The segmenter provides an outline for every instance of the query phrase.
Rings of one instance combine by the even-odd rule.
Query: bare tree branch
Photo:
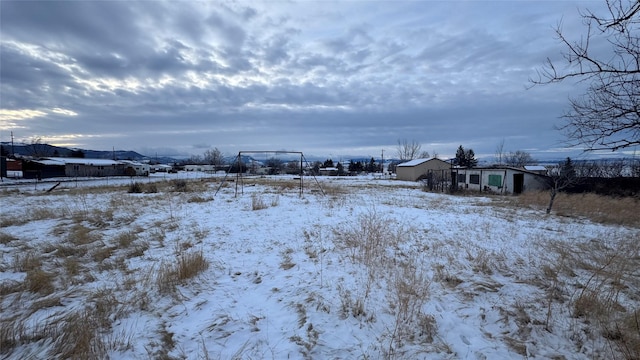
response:
[[[570,98],[570,110],[563,115],[565,122],[559,129],[565,134],[569,145],[583,147],[586,151],[601,150],[610,150],[614,151],[640,144],[640,2],[628,0],[606,0],[609,14],[604,16],[588,11],[582,14],[585,26],[585,34],[578,42],[571,41],[564,35],[561,24],[555,30],[560,43],[566,48],[562,55],[568,71],[560,71],[558,65],[548,58],[542,69],[537,71],[537,78],[529,80],[534,86],[556,83],[571,79],[589,84],[585,94]],[[593,41],[606,42],[610,48],[610,53],[605,55],[593,53],[591,49]]]

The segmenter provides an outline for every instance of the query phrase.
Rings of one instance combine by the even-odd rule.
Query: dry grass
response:
[[[125,231],[118,234],[114,237],[114,241],[117,245],[118,243],[119,248],[127,248],[138,239],[136,232],[130,231]]]
[[[556,254],[552,261],[542,270],[546,277],[550,279],[548,300],[547,329],[553,329],[550,325],[554,320],[551,311],[551,302],[567,303],[574,317],[581,320],[587,326],[596,330],[608,341],[611,349],[615,349],[627,360],[640,358],[640,322],[638,318],[639,309],[629,306],[631,300],[638,300],[640,292],[640,279],[638,271],[640,267],[640,245],[637,238],[613,235],[610,239],[594,239],[589,242],[565,244],[551,241],[548,245],[549,254]],[[574,294],[570,298],[562,294]]]
[[[293,262],[291,254],[293,253],[293,250],[289,248],[282,252],[282,260],[279,267],[285,270],[288,270],[294,267],[296,264]]]
[[[102,236],[100,232],[95,232],[91,229],[81,224],[77,224],[72,227],[69,232],[67,236],[67,241],[71,244],[77,246],[91,244],[97,241],[101,240]]]
[[[251,197],[251,209],[255,211],[265,209],[269,207],[261,195],[254,193]]]
[[[178,192],[185,192],[189,191],[188,183],[186,180],[182,179],[177,179],[172,182],[173,191]]]
[[[194,196],[190,196],[187,200],[188,203],[203,203],[207,202],[212,201],[214,200],[212,196],[206,196],[196,195],[192,195]]]
[[[594,194],[590,193],[580,194],[573,194],[559,193],[556,198],[553,210],[558,216],[583,217],[599,223],[631,226],[640,227],[640,199],[631,197],[613,197]],[[548,192],[532,192],[526,192],[514,198],[515,203],[521,206],[530,207],[543,210],[548,206],[549,198]]]
[[[107,348],[100,334],[100,321],[96,317],[95,313],[90,309],[84,309],[68,315],[61,321],[60,330],[60,334],[56,339],[54,346],[54,353],[59,354],[60,358],[67,359],[107,359]]]
[[[405,230],[396,223],[394,219],[378,214],[374,208],[360,215],[357,220],[356,224],[334,229],[334,240],[336,247],[346,250],[352,260],[360,262],[372,269],[383,266],[389,259],[387,251],[388,249],[397,247],[398,243],[404,240]]]
[[[23,253],[19,253],[15,254],[13,262],[15,271],[20,272],[26,272],[34,270],[40,269],[42,265],[42,259],[40,256],[36,255],[35,251],[27,251]]]
[[[33,327],[26,327],[31,319],[18,315],[0,320],[0,355],[4,356],[20,345],[39,342],[39,346],[52,346],[48,353],[60,358],[105,358],[109,351],[127,349],[132,341],[125,333],[112,335],[108,332],[115,319],[121,318],[126,308],[153,311],[156,292],[176,294],[176,287],[201,274],[211,266],[201,251],[194,251],[193,246],[209,236],[209,230],[193,224],[190,234],[176,234],[179,222],[167,223],[163,221],[132,228],[128,223],[136,220],[136,204],[166,204],[166,197],[159,195],[127,195],[124,187],[117,187],[118,194],[109,196],[107,208],[98,208],[87,194],[100,194],[103,190],[76,190],[77,204],[64,212],[44,210],[27,219],[61,219],[48,236],[62,240],[58,243],[48,240],[39,251],[25,250],[13,259],[13,263],[5,266],[27,274],[23,283],[1,282],[0,295],[19,299],[26,296],[41,297],[29,309],[62,307],[60,294],[53,292],[71,283],[93,281],[91,272],[115,268],[128,276],[127,291],[133,299],[117,298],[115,291],[98,291],[92,294],[74,294],[88,306],[69,314],[61,314]],[[336,253],[353,262],[355,271],[349,274],[349,281],[337,283],[338,300],[342,304],[335,312],[352,321],[376,323],[376,317],[393,320],[380,336],[380,354],[392,358],[407,358],[402,347],[411,344],[430,349],[440,347],[436,318],[422,311],[430,296],[432,281],[440,282],[447,291],[458,291],[470,284],[468,276],[490,278],[502,270],[494,263],[498,254],[480,249],[461,248],[459,243],[450,245],[461,252],[458,257],[444,255],[442,262],[451,264],[460,259],[468,273],[455,266],[433,265],[431,270],[417,255],[427,248],[411,248],[418,231],[400,223],[392,217],[372,209],[326,232],[332,236],[336,251],[325,249],[321,229],[305,233],[304,253],[319,266],[322,287],[322,271]],[[587,324],[607,340],[611,348],[628,360],[640,358],[640,309],[628,305],[640,295],[638,245],[626,239],[610,238],[562,247],[549,244],[549,253],[556,252],[555,262],[543,263],[539,271],[548,282],[540,286],[549,293],[544,306],[568,306],[576,321]],[[628,214],[638,210],[637,203],[629,204],[628,199],[592,198],[587,195],[560,195],[556,204],[559,216],[586,217],[599,222],[637,226],[639,221]],[[291,304],[298,315],[299,332],[288,339],[300,346],[303,357],[315,357],[322,332],[317,326],[312,306],[297,302]],[[187,235],[188,240],[180,239],[173,250],[180,255],[141,274],[127,268],[125,260],[143,255],[152,243],[154,248],[172,244],[175,235]],[[299,182],[263,180],[274,189],[262,192],[275,195],[255,195],[264,208],[278,206],[280,192],[299,187]],[[148,357],[170,358],[170,353],[181,345],[167,327],[159,329],[158,349],[153,345]],[[172,195],[183,203],[201,203],[213,199],[196,189],[206,189],[207,182],[189,182],[189,193]],[[521,302],[504,311],[522,330],[537,319]],[[536,203],[534,193],[507,199],[519,205],[544,209],[549,195],[541,192]],[[527,355],[526,335],[512,334],[502,338],[517,354]],[[326,184],[322,187],[328,194],[340,197],[357,189],[344,185]],[[281,252],[280,269],[294,269],[293,248]],[[8,230],[0,233],[0,243],[13,247],[24,240],[14,238]],[[176,191],[174,182],[157,185],[167,192]],[[0,222],[15,225],[24,223],[3,217]],[[433,250],[435,239],[419,239]],[[381,293],[385,301],[372,300],[371,295]],[[302,268],[306,259],[296,257]],[[554,322],[553,314],[550,309],[548,322]],[[149,252],[144,258],[152,258],[157,252]],[[399,201],[392,206],[408,206]],[[433,269],[433,279],[426,275]],[[542,299],[522,299],[534,302]]]
[[[351,316],[370,322],[375,320],[375,315],[379,310],[368,308],[369,297],[375,284],[384,284],[389,308],[384,311],[393,315],[393,324],[383,336],[389,341],[381,349],[386,358],[402,357],[400,353],[406,344],[421,344],[432,343],[437,333],[437,325],[434,317],[421,311],[424,305],[428,300],[430,295],[431,278],[427,275],[423,261],[419,257],[417,252],[405,251],[413,242],[418,233],[416,229],[399,223],[392,218],[382,215],[373,208],[358,217],[354,224],[341,226],[334,229],[334,243],[337,248],[343,251],[351,260],[364,266],[362,276],[356,276],[356,286],[347,290],[342,285],[338,286],[341,305],[340,313],[343,318]]]
[[[174,290],[176,286],[185,281],[194,277],[209,268],[209,262],[204,256],[202,251],[195,251],[181,254],[177,259],[176,264],[162,264],[158,270],[156,278],[156,282],[158,287],[161,292],[169,292]]]
[[[331,183],[322,183],[321,187],[325,195],[328,195],[334,197],[338,197],[349,193],[349,189],[346,187],[342,185]]]
[[[27,272],[25,280],[26,289],[31,292],[35,293],[39,293],[43,295],[47,295],[52,293],[55,289],[54,283],[55,277],[54,273],[47,272],[41,269],[34,269]]]
[[[127,193],[142,193],[143,191],[143,185],[137,182],[132,182],[129,186]]]

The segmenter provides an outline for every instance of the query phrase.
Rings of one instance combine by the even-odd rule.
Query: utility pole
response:
[[[384,149],[382,149],[381,160],[381,173],[384,174]]]
[[[14,147],[14,135],[12,130],[11,133],[11,155],[14,156],[15,156]]]

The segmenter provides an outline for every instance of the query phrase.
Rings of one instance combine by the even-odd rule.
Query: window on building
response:
[[[502,175],[489,175],[488,178],[488,182],[489,186],[493,186],[500,187],[502,186]]]
[[[480,184],[480,175],[478,174],[470,174],[469,179],[469,183],[472,184]]]
[[[457,178],[459,183],[466,183],[466,174],[464,173],[458,173]]]

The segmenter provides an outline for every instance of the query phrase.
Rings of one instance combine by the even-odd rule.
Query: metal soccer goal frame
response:
[[[304,163],[308,162],[302,152],[294,151],[271,151],[261,150],[259,151],[239,151],[226,174],[223,180],[219,186],[214,196],[217,194],[226,181],[231,170],[237,164],[235,176],[236,176],[235,183],[235,197],[237,197],[239,192],[244,195],[244,177],[242,155],[245,154],[275,154],[276,156],[279,154],[290,154],[299,155],[300,159],[299,164],[300,164],[299,171],[299,195],[302,196],[304,191]],[[323,190],[315,175],[312,175],[322,194],[325,195]]]

